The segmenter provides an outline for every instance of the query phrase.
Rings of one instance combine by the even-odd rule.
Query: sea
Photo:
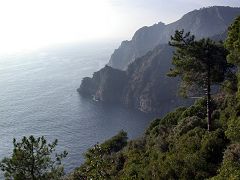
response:
[[[83,77],[90,76],[96,71],[105,66],[114,50],[119,44],[116,42],[96,42],[92,43],[76,43],[54,46],[37,50],[30,52],[19,53],[4,55],[0,55],[0,159],[8,157],[12,154],[13,144],[13,137],[20,141],[23,136],[28,136],[33,135],[36,137],[45,136],[49,143],[58,138],[58,145],[55,152],[68,151],[68,156],[64,159],[65,172],[69,173],[84,162],[84,153],[87,149],[92,147],[97,143],[101,143],[115,135],[121,130],[125,130],[128,134],[129,139],[137,138],[141,137],[152,119],[152,115],[141,113],[118,105],[106,104],[82,97],[76,91],[80,84]],[[3,179],[3,173],[0,171],[0,179]]]

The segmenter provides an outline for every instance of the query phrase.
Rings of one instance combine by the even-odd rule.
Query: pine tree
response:
[[[16,139],[13,140],[14,147],[12,156],[9,158],[5,158],[0,162],[0,166],[4,174],[6,179],[27,180],[43,180],[50,179],[48,180],[60,179],[64,172],[61,163],[62,158],[68,156],[66,151],[60,154],[55,154],[55,159],[53,159],[53,153],[57,144],[57,139],[53,143],[47,144],[46,140],[43,136],[38,138],[34,138],[33,136],[28,137],[23,137],[21,142],[16,142]]]
[[[227,63],[226,58],[227,52],[221,42],[217,43],[209,39],[205,39],[195,40],[195,37],[189,32],[185,34],[184,30],[176,31],[174,36],[171,36],[171,40],[169,44],[177,49],[174,52],[172,64],[174,65],[174,68],[169,71],[168,76],[174,77],[178,76],[182,79],[180,91],[182,95],[186,97],[190,95],[197,94],[201,94],[205,91],[207,102],[207,119],[208,129],[210,132],[211,126],[211,116],[212,112],[211,101],[211,89],[212,85],[220,83],[224,81],[226,73],[228,72],[232,66],[231,64]]]
[[[228,34],[227,38],[225,42],[225,46],[229,53],[227,57],[227,58],[229,62],[234,64],[240,67],[240,15],[233,23],[229,28],[228,30]]]
[[[229,28],[228,31],[228,35],[224,45],[229,52],[227,59],[229,63],[232,63],[237,66],[238,70],[237,76],[238,78],[238,92],[237,96],[239,100],[240,98],[240,75],[239,71],[240,65],[240,16],[235,19],[235,20]]]

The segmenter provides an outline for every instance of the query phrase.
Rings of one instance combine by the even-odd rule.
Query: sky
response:
[[[149,26],[160,21],[167,24],[175,21],[182,17],[187,12],[203,7],[217,5],[240,7],[240,0],[153,0],[0,0],[0,52],[10,52],[35,49],[55,44],[61,44],[75,42],[85,42],[111,40],[121,40],[130,39],[136,30],[145,25]]]

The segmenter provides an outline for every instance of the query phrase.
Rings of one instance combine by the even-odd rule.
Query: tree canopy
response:
[[[57,139],[53,142],[48,144],[46,140],[43,136],[36,138],[33,136],[27,137],[23,137],[21,141],[17,142],[15,138],[13,141],[14,149],[11,157],[5,158],[1,161],[0,166],[4,174],[6,179],[25,180],[57,180],[64,175],[64,170],[61,164],[62,159],[68,155],[66,151],[60,154],[55,154],[55,158],[53,154],[57,145]]]
[[[187,96],[193,94],[203,94],[204,90],[205,90],[207,102],[207,110],[208,130],[212,129],[211,128],[211,116],[212,112],[211,103],[211,86],[223,82],[227,74],[233,66],[226,61],[227,52],[222,43],[217,43],[210,39],[209,38],[205,39],[195,40],[195,36],[190,34],[190,32],[185,34],[183,30],[179,31],[177,30],[174,36],[171,36],[171,40],[169,44],[177,49],[174,52],[172,64],[174,65],[174,68],[169,70],[171,71],[167,75],[175,77],[179,75],[182,81],[180,91],[182,95]]]
[[[69,176],[67,180],[90,179],[173,179],[194,179],[199,180],[203,179],[220,180],[228,179],[235,180],[240,180],[240,109],[239,100],[236,96],[236,91],[231,91],[227,92],[222,89],[218,93],[213,95],[211,104],[211,117],[214,124],[210,132],[206,130],[206,98],[199,98],[194,104],[189,107],[181,107],[169,113],[163,118],[154,120],[147,129],[142,137],[125,143],[126,138],[123,133],[100,145],[95,146],[86,153],[86,161]],[[210,90],[209,86],[220,83],[226,78],[226,75],[232,66],[226,60],[227,51],[221,43],[214,42],[209,39],[203,39],[197,40],[188,33],[186,34],[182,31],[177,31],[171,42],[176,48],[173,61],[174,67],[168,75],[181,77],[182,82],[186,84],[185,91],[195,90],[192,86],[196,86],[196,91],[207,88],[207,94],[210,95]],[[236,59],[235,58],[228,61],[234,63]],[[234,29],[233,37],[235,33],[240,33]],[[240,52],[234,50],[234,54]]]
[[[185,34],[183,29],[180,31],[176,31],[174,36],[171,36],[171,41],[168,43],[172,46],[176,48],[174,54],[172,63],[174,67],[170,71],[167,75],[173,77],[180,76],[182,80],[181,87],[181,94],[185,96],[191,94],[197,93],[201,93],[203,89],[207,87],[208,80],[211,85],[215,84],[220,83],[224,80],[225,76],[229,69],[232,65],[227,62],[226,59],[227,52],[222,43],[217,43],[209,39],[205,39],[195,40],[195,37],[189,32]]]
[[[229,62],[234,64],[238,66],[240,66],[240,15],[229,28],[228,30],[228,34],[227,38],[225,42],[225,46],[229,52],[229,56],[228,54],[227,58]]]

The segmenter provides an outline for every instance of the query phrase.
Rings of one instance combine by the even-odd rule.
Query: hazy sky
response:
[[[53,44],[79,41],[81,42],[97,40],[112,39],[130,39],[134,32],[139,28],[145,25],[151,25],[160,21],[168,23],[172,22],[178,19],[187,12],[207,6],[217,5],[234,6],[240,6],[240,0],[0,0],[0,51],[3,52],[27,49],[33,49]]]

